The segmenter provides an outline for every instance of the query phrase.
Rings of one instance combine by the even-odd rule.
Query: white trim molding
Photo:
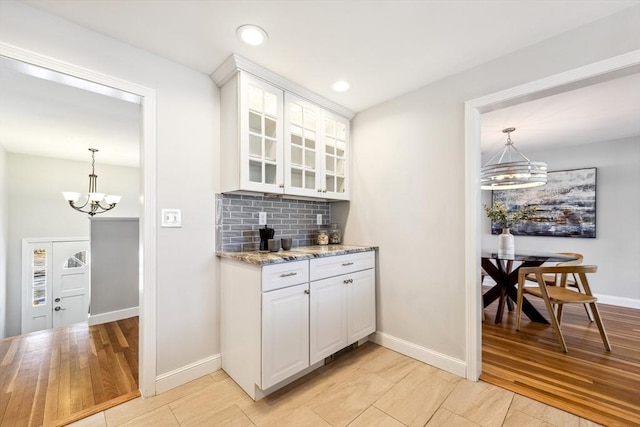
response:
[[[640,299],[621,297],[607,295],[597,294],[593,294],[597,299],[598,304],[603,304],[612,305],[616,306],[629,308],[640,309]]]
[[[482,368],[481,351],[482,345],[481,308],[482,300],[478,283],[480,258],[480,231],[481,217],[479,171],[481,161],[480,144],[480,114],[540,98],[640,72],[640,50],[635,50],[617,56],[501,91],[465,102],[465,250],[466,346],[467,380],[478,381]],[[621,306],[626,301],[618,301]],[[606,303],[607,297],[600,301]]]
[[[242,70],[255,76],[271,84],[321,106],[351,120],[355,116],[354,112],[281,76],[236,54],[233,54],[223,62],[210,76],[217,86],[221,87],[235,75],[238,70]]]
[[[221,369],[221,354],[217,354],[206,358],[202,359],[169,372],[157,376],[155,389],[158,394],[162,393],[196,379],[214,372]]]
[[[422,362],[462,377],[466,377],[466,365],[464,361],[454,358],[393,336],[382,332],[376,332],[371,336],[373,342],[377,344]]]
[[[92,326],[134,317],[139,315],[139,308],[137,307],[125,308],[127,309],[116,310],[109,312],[97,314],[90,314],[88,321],[88,325]]]
[[[27,63],[39,66],[92,82],[124,91],[141,97],[142,113],[142,123],[140,149],[142,154],[140,168],[142,192],[140,211],[140,242],[141,248],[139,312],[140,317],[139,340],[139,385],[142,395],[146,397],[156,395],[156,345],[157,341],[156,296],[156,227],[157,171],[156,154],[157,150],[156,133],[156,90],[146,87],[73,64],[59,60],[5,43],[0,42],[0,55]]]

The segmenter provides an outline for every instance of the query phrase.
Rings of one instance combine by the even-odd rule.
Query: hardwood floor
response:
[[[20,427],[25,426],[58,425],[95,413],[138,396],[138,316],[114,322],[92,326],[82,323],[60,328],[36,332],[0,340],[0,426]]]
[[[567,306],[565,310],[561,327],[568,347],[568,353],[562,353],[552,327],[531,322],[524,316],[521,331],[515,331],[515,312],[506,312],[501,325],[494,325],[493,320],[497,306],[496,302],[485,309],[486,318],[483,324],[483,367],[482,380],[591,420],[607,426],[640,426],[640,310],[598,304],[612,347],[611,353],[605,350],[595,323],[590,323],[582,306]],[[540,312],[546,314],[544,303],[536,298],[529,298]]]

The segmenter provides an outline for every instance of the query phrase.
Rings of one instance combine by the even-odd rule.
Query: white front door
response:
[[[84,321],[88,319],[90,295],[89,239],[23,239],[23,275],[22,334]]]
[[[52,278],[53,310],[53,328],[89,320],[90,288],[89,241],[71,241],[69,242],[53,242],[53,274]]]

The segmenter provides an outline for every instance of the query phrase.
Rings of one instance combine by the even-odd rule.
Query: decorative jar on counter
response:
[[[318,229],[317,240],[317,244],[320,245],[327,245],[329,242],[329,236],[326,229],[320,229],[319,231]]]
[[[329,244],[340,244],[342,241],[342,233],[339,224],[335,223],[333,223],[332,225],[331,223],[331,227],[329,230]]]

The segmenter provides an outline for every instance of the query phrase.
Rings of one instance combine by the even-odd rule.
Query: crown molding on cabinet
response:
[[[247,72],[269,83],[314,103],[326,109],[338,114],[351,120],[355,116],[354,112],[283,77],[236,54],[232,54],[229,58],[222,63],[210,76],[217,86],[221,87],[240,70]]]

